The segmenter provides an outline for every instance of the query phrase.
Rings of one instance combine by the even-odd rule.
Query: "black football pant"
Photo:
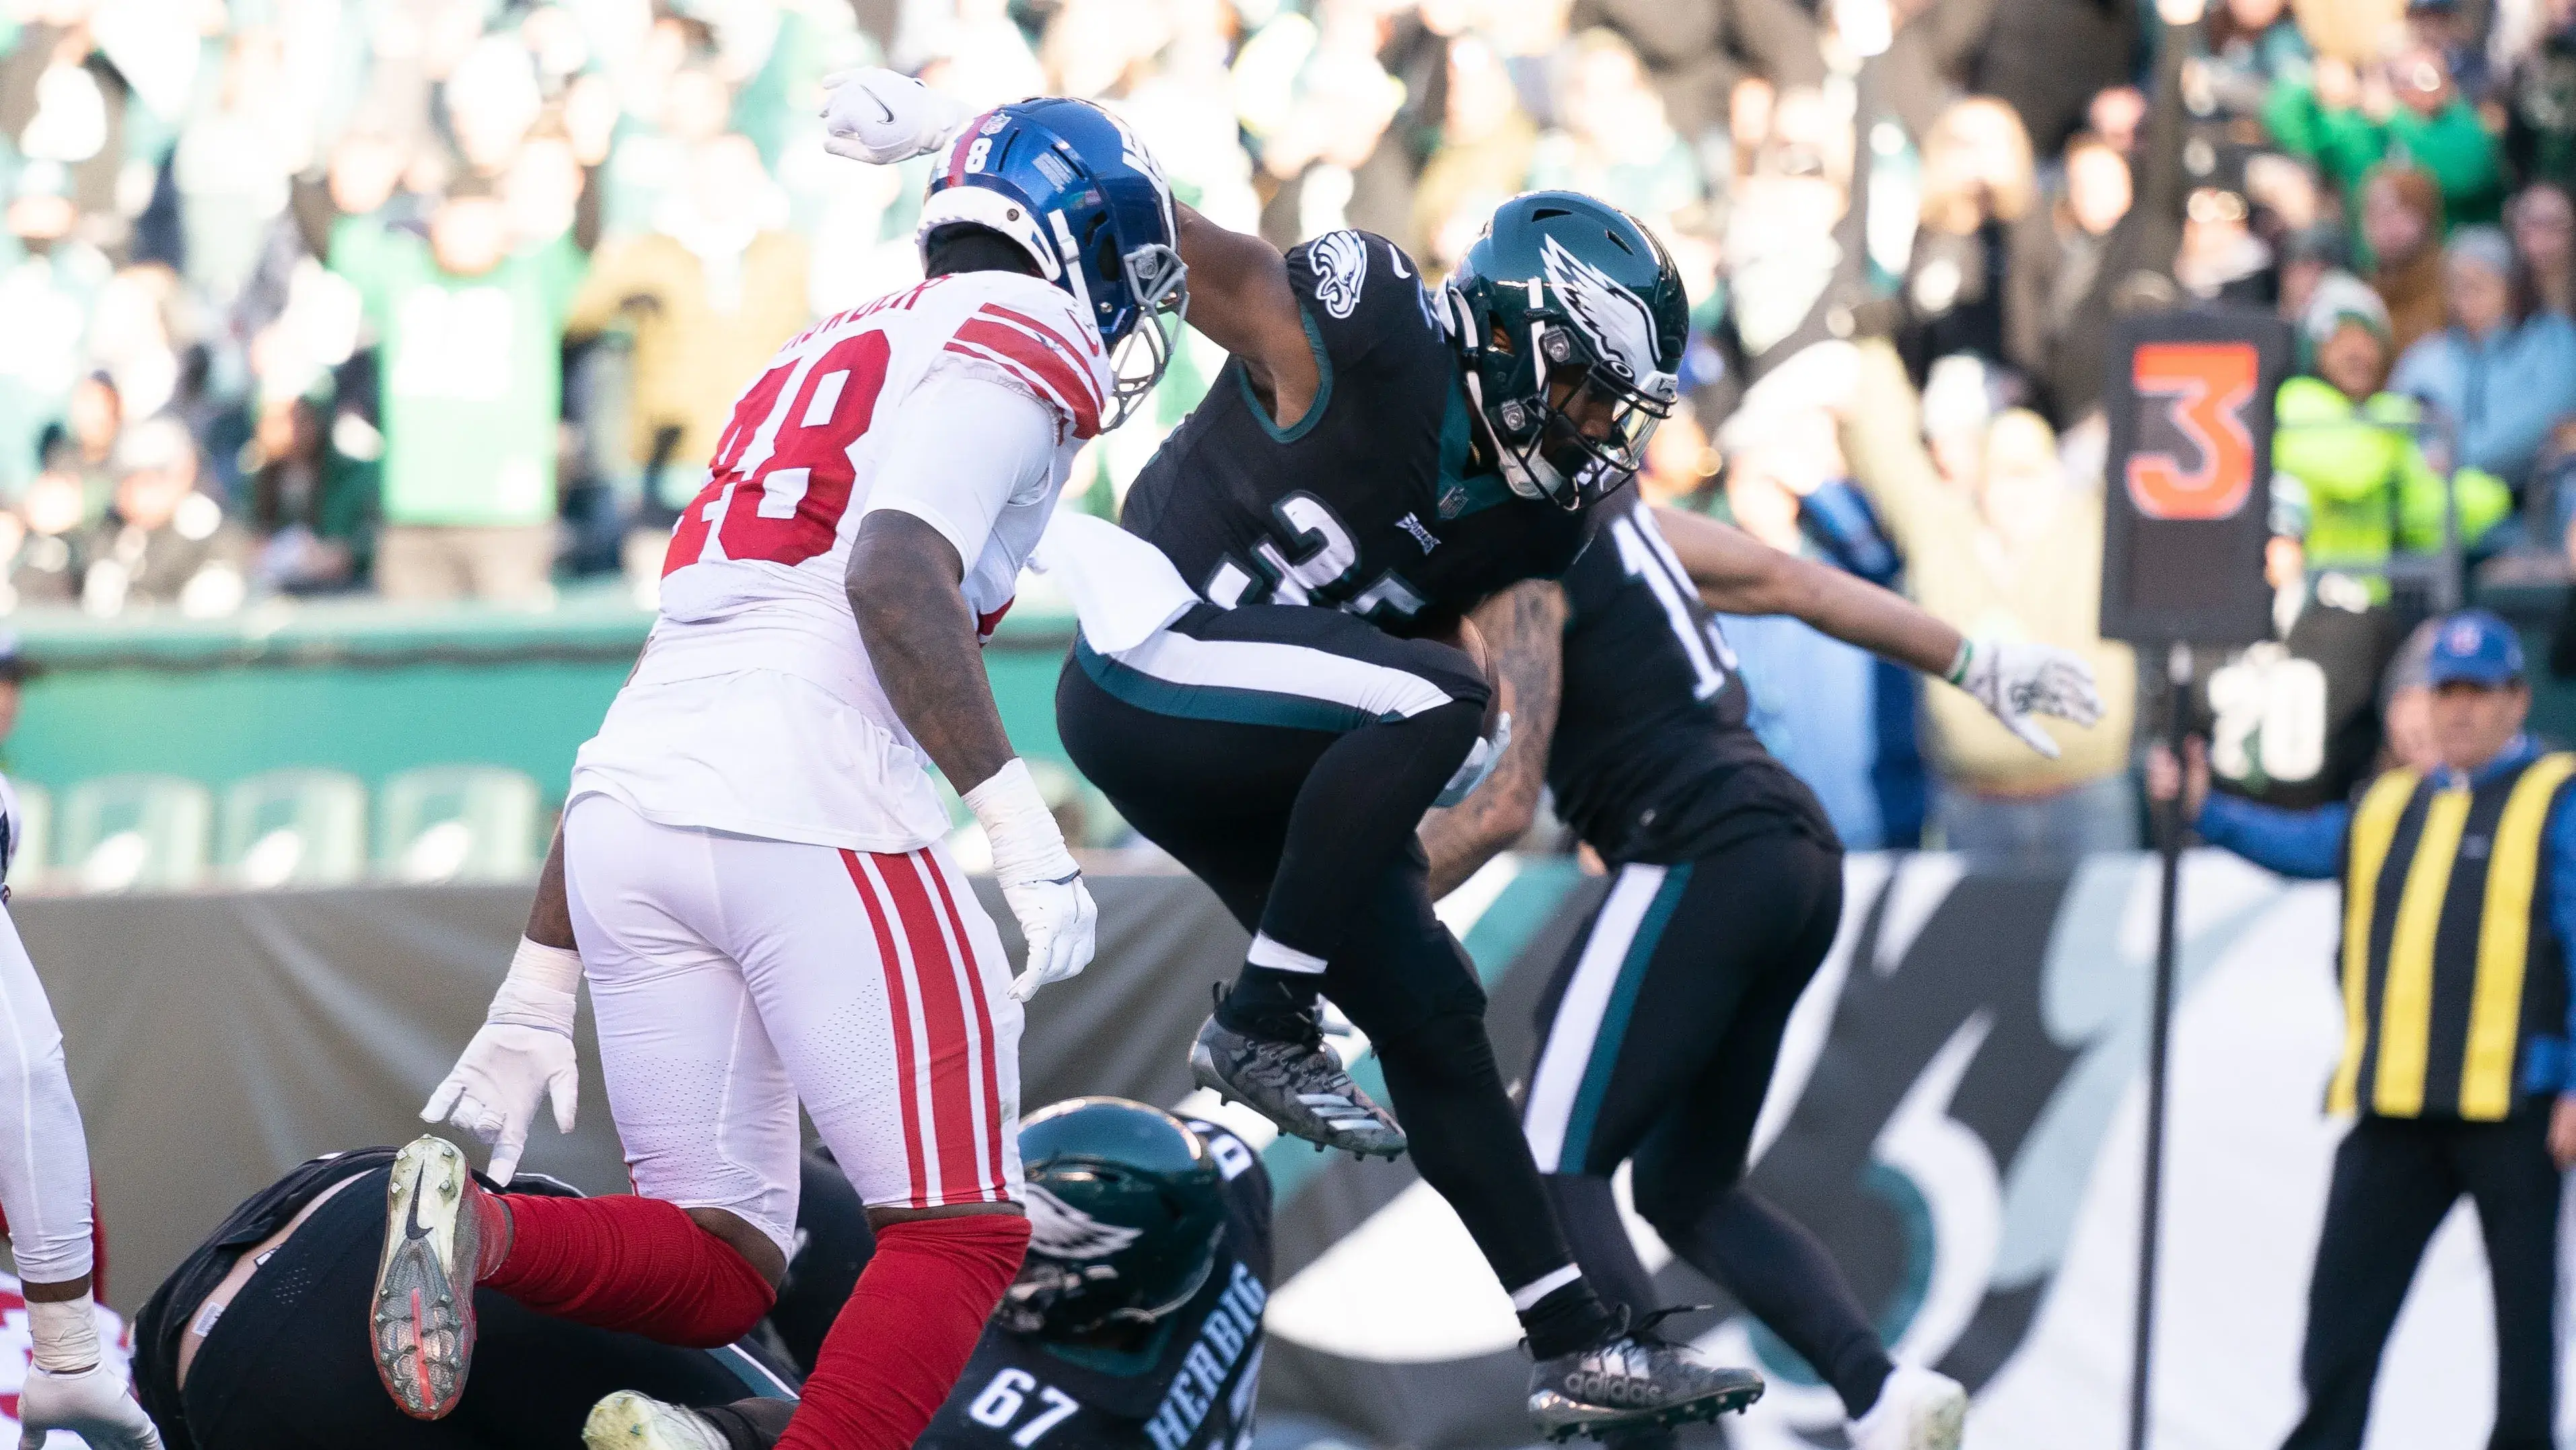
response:
[[[1787,828],[1756,834],[1687,864],[1622,866],[1592,921],[1572,943],[1539,1008],[1539,1046],[1525,1100],[1524,1126],[1583,1269],[1602,1295],[1642,1313],[1653,1307],[1651,1280],[1637,1259],[1611,1193],[1611,1176],[1630,1162],[1635,1206],[1680,1257],[1729,1291],[1834,1386],[1855,1418],[1874,1403],[1891,1366],[1884,1347],[1836,1265],[1812,1234],[1742,1185],[1754,1129],[1791,1012],[1834,942],[1843,899],[1841,854]]]
[[[2550,1450],[2554,1409],[2554,1311],[2561,1178],[2547,1151],[2548,1099],[2535,1099],[2500,1124],[2362,1116],[2337,1151],[2312,1281],[2301,1371],[2309,1403],[2283,1450],[2355,1450],[2362,1442],[2373,1388],[2386,1342],[2434,1230],[2464,1193],[2476,1206],[2490,1268],[2497,1349],[2496,1413],[2489,1450]]]
[[[163,1426],[166,1441],[198,1450],[410,1450],[558,1450],[577,1443],[592,1405],[616,1389],[636,1389],[675,1404],[720,1405],[760,1393],[787,1394],[782,1383],[740,1350],[692,1351],[545,1316],[494,1290],[476,1291],[479,1338],[467,1387],[456,1411],[440,1421],[415,1420],[403,1413],[380,1383],[366,1338],[373,1284],[383,1239],[386,1170],[378,1169],[323,1202],[237,1295],[208,1333],[180,1390],[185,1426]],[[157,1343],[165,1324],[148,1314],[136,1326],[137,1343]],[[197,1304],[161,1306],[169,1317],[194,1316]]]
[[[1477,736],[1489,691],[1464,654],[1434,642],[1397,639],[1339,610],[1258,604],[1224,612],[1202,604],[1169,628],[1179,638],[1112,661],[1079,644],[1058,683],[1058,729],[1074,762],[1136,829],[1202,879],[1249,931],[1322,962],[1320,987],[1372,1040],[1419,1173],[1454,1207],[1507,1290],[1535,1284],[1572,1261],[1522,1139],[1483,1024],[1485,997],[1466,954],[1433,914],[1415,829]]]

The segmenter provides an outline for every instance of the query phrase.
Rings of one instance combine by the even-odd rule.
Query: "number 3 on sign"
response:
[[[2142,516],[2163,520],[2214,520],[2232,517],[2249,499],[2257,474],[2252,435],[2241,410],[2254,398],[2259,368],[2256,348],[2248,342],[2183,343],[2149,343],[2138,348],[2133,361],[2133,383],[2144,409],[2148,398],[2160,399],[2174,428],[2195,457],[2183,458],[2172,452],[2138,450],[2127,462],[2126,482],[2131,499]]]

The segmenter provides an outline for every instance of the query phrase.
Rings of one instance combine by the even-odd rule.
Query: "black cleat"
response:
[[[1676,1309],[1651,1314],[1634,1330],[1620,1333],[1589,1348],[1538,1362],[1533,1368],[1527,1405],[1533,1424],[1552,1443],[1583,1435],[1599,1440],[1624,1432],[1717,1419],[1721,1414],[1743,1410],[1762,1396],[1766,1383],[1753,1370],[1710,1365],[1688,1347],[1673,1344],[1654,1332],[1654,1325]]]
[[[1341,1148],[1363,1158],[1379,1154],[1391,1160],[1407,1151],[1407,1139],[1396,1122],[1358,1087],[1324,1043],[1311,1015],[1302,1019],[1307,1030],[1297,1039],[1282,1040],[1237,1033],[1211,1017],[1199,1033],[1189,1056],[1195,1081],[1229,1101],[1239,1100],[1289,1134],[1323,1147]]]

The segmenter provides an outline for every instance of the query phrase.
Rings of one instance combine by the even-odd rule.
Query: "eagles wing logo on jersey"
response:
[[[1558,295],[1570,316],[1589,338],[1600,360],[1631,384],[1657,376],[1657,329],[1645,303],[1597,268],[1572,253],[1551,235],[1542,240],[1542,263],[1549,285]]]
[[[1068,1204],[1044,1186],[1032,1180],[1025,1187],[1031,1232],[1029,1248],[1052,1258],[1077,1261],[1106,1258],[1123,1250],[1143,1235],[1141,1229],[1106,1223]]]
[[[1320,237],[1310,246],[1309,259],[1316,274],[1315,295],[1336,320],[1350,318],[1359,300],[1368,267],[1368,250],[1364,238],[1356,231],[1342,230]]]

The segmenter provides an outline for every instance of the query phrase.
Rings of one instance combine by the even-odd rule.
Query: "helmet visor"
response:
[[[1548,366],[1542,397],[1543,427],[1538,446],[1543,459],[1557,472],[1589,490],[1605,491],[1642,468],[1647,442],[1672,409],[1675,393],[1671,378],[1657,374],[1642,386],[1618,375],[1606,365],[1577,358]]]

